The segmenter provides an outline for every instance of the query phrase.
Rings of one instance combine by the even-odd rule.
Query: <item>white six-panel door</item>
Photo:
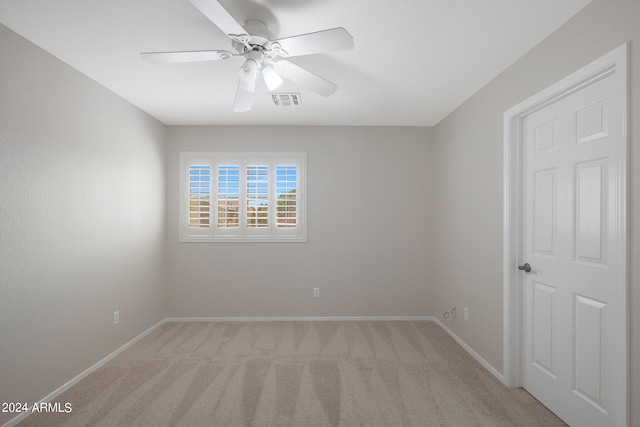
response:
[[[531,272],[521,271],[522,337],[522,386],[572,426],[614,426],[621,416],[611,409],[616,408],[618,360],[616,353],[627,348],[621,341],[619,310],[625,311],[624,286],[620,286],[620,257],[624,255],[619,241],[620,219],[620,167],[616,148],[624,134],[624,106],[620,106],[614,73],[602,77],[524,116],[521,121],[522,139],[522,215],[521,264],[530,264]]]

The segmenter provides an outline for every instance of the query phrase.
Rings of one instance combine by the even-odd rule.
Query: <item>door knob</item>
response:
[[[524,272],[529,273],[531,272],[531,267],[529,263],[525,263],[524,265],[518,267],[519,270],[523,270]]]

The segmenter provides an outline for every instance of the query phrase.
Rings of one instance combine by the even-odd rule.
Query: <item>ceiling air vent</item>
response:
[[[287,94],[271,94],[273,104],[278,107],[282,106],[283,107],[296,107],[300,106],[301,101],[300,94],[296,93],[289,93]]]

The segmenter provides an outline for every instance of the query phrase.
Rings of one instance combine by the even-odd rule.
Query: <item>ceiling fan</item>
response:
[[[262,21],[248,20],[243,28],[217,0],[188,0],[230,38],[233,51],[220,50],[162,52],[141,52],[142,58],[151,63],[160,64],[203,61],[225,60],[234,57],[244,57],[245,61],[239,71],[239,78],[233,111],[239,112],[249,111],[252,107],[258,75],[261,74],[269,90],[273,91],[283,83],[283,77],[326,97],[334,93],[337,88],[335,84],[283,58],[320,53],[354,49],[353,38],[345,29],[340,27],[321,31],[273,40],[273,35]]]

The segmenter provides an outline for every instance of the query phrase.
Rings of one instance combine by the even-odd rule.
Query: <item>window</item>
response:
[[[306,153],[257,153],[181,152],[180,157],[180,242],[249,241],[275,241],[302,242],[306,241],[305,191]]]

